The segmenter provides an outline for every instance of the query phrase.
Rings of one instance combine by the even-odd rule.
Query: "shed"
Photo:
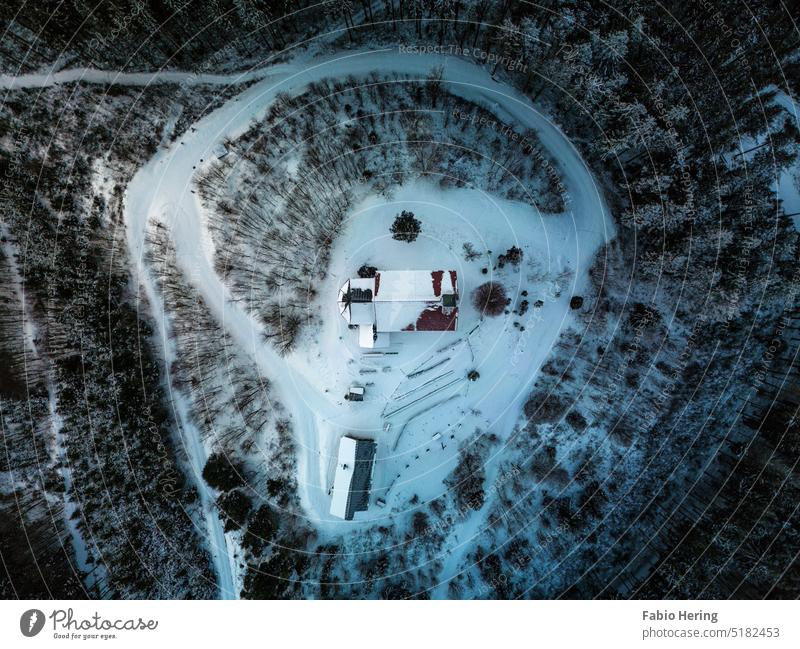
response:
[[[376,443],[372,440],[357,439],[349,436],[343,436],[340,441],[330,511],[331,515],[347,520],[352,520],[355,512],[367,510],[374,466],[374,458],[376,450]]]

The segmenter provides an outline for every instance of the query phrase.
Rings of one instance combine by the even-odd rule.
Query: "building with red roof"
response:
[[[349,279],[339,291],[338,304],[340,313],[349,325],[359,327],[359,346],[367,348],[387,347],[390,341],[389,334],[393,332],[436,331],[456,331],[458,318],[458,294],[457,273],[453,270],[402,270],[398,271],[377,271],[374,277]]]

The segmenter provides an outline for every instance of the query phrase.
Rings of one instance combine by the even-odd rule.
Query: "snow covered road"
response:
[[[225,75],[164,70],[155,72],[137,72],[129,73],[88,68],[74,68],[54,72],[40,73],[15,76],[0,74],[0,88],[10,90],[29,88],[44,88],[56,85],[72,83],[113,84],[124,86],[146,86],[166,84],[199,85],[203,84],[218,85],[238,84],[263,78],[269,68]]]

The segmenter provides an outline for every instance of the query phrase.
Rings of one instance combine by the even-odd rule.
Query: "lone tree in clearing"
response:
[[[393,239],[400,241],[411,242],[415,241],[421,231],[421,222],[415,217],[413,212],[403,210],[395,219],[390,229],[392,233]]]
[[[495,316],[502,314],[504,311],[508,301],[504,287],[500,284],[493,282],[486,282],[475,289],[472,294],[473,304],[477,310],[486,315]]]

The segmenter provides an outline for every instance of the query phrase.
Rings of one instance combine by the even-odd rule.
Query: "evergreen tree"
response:
[[[390,229],[393,239],[410,243],[416,240],[421,231],[421,222],[415,216],[413,212],[403,210],[400,214],[397,215]]]

